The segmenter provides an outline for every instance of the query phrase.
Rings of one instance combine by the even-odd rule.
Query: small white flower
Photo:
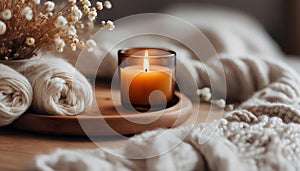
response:
[[[70,47],[71,45],[71,50],[74,51],[76,51],[77,48],[76,43],[71,43]]]
[[[197,90],[197,94],[200,95],[204,93],[210,93],[211,92],[210,88],[206,87],[205,87],[201,89],[199,89]]]
[[[75,0],[68,0],[69,4],[71,5],[75,5],[77,1]]]
[[[36,5],[40,4],[40,0],[32,0]]]
[[[31,8],[27,6],[28,7],[26,7],[22,10],[22,14],[24,15],[27,20],[32,20],[33,16],[33,13]]]
[[[206,87],[205,87],[201,89],[198,89],[197,92],[197,96],[198,94],[201,98],[202,99],[207,102],[210,100],[211,100],[212,95],[211,92],[210,88]]]
[[[90,10],[91,11],[95,11],[96,12],[97,11],[95,7],[91,7]]]
[[[55,38],[54,42],[55,41],[56,50],[61,53],[62,52],[63,52],[65,45],[65,43],[63,39],[59,38]]]
[[[96,11],[90,11],[88,15],[88,19],[91,21],[94,21],[96,19],[97,13]]]
[[[84,48],[85,47],[85,43],[83,41],[79,41],[79,42],[75,44],[80,48]]]
[[[51,12],[49,12],[45,15],[49,18],[53,16],[53,13]]]
[[[112,7],[112,5],[110,1],[104,1],[104,7],[108,9],[111,9]]]
[[[210,92],[206,93],[205,91],[204,93],[202,93],[201,97],[204,101],[209,102],[207,101],[211,100],[212,95],[211,94]]]
[[[63,28],[67,23],[67,21],[65,17],[61,16],[60,16],[56,19],[55,23],[54,23],[56,28]]]
[[[59,44],[63,42],[64,44],[64,41],[59,37],[57,37],[54,39],[55,43],[55,44]]]
[[[68,34],[73,36],[76,35],[77,31],[75,27],[72,25],[68,27]]]
[[[30,46],[34,45],[35,43],[35,39],[31,37],[27,37],[25,43]]]
[[[71,16],[70,20],[70,24],[74,24],[78,22],[79,20],[80,19],[76,16]]]
[[[81,19],[83,15],[81,10],[76,6],[74,6],[73,10],[72,10],[74,15],[77,17],[79,18],[77,19]]]
[[[65,49],[61,47],[57,47],[56,51],[57,49],[57,52],[62,53],[64,50]]]
[[[13,17],[12,16],[11,10],[8,9],[4,10],[1,14],[2,18],[5,20],[9,20]]]
[[[88,0],[83,0],[82,3],[82,4],[87,6],[90,7],[91,6],[91,2]]]
[[[224,99],[220,99],[213,102],[220,108],[225,108],[226,104],[225,100]]]
[[[55,7],[55,3],[51,1],[48,1],[44,3],[45,7],[47,12],[49,12],[53,11]]]
[[[2,21],[0,21],[0,35],[1,35],[5,34],[6,30],[6,24]]]
[[[109,29],[109,30],[113,30],[115,27],[114,23],[112,21],[108,20],[106,23]]]
[[[90,12],[90,8],[86,5],[83,5],[83,11],[82,9],[83,13],[88,14]]]
[[[73,38],[72,41],[73,43],[77,44],[79,41],[79,39],[77,38]]]
[[[226,106],[226,108],[229,112],[230,111],[234,110],[234,105],[232,104],[230,104]]]
[[[71,11],[79,10],[78,6],[76,5],[75,5],[71,7]]]
[[[103,3],[98,1],[97,3],[96,1],[96,6],[98,10],[102,10],[103,8]]]
[[[38,15],[40,17],[44,19],[47,18],[46,15],[40,12]]]
[[[85,46],[88,52],[94,51],[93,50],[96,46],[97,45],[95,41],[93,40],[89,40],[87,41]]]

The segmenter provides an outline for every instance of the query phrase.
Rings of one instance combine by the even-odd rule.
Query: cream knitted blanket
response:
[[[133,156],[140,159],[121,158],[105,152],[101,149],[85,150],[69,150],[59,149],[51,153],[37,156],[28,170],[43,170],[47,171],[58,170],[120,170],[124,171],[131,170],[135,171],[146,170],[152,171],[175,170],[181,171],[208,170],[290,170],[300,170],[300,146],[300,113],[299,102],[300,98],[299,77],[293,70],[281,63],[253,57],[235,57],[222,55],[221,59],[224,69],[227,82],[228,98],[247,100],[241,104],[238,109],[228,113],[223,118],[204,124],[200,124],[187,127],[181,127],[169,130],[161,129],[143,133],[132,138],[126,143],[125,147],[111,150],[123,156]],[[216,70],[214,62],[203,64],[199,61],[194,61],[192,69],[196,70],[201,81],[199,86],[207,86],[209,82],[205,79],[207,72]],[[150,154],[159,154],[148,158],[144,156]],[[182,139],[182,142],[174,146],[177,141]],[[170,152],[164,152],[169,148]],[[217,79],[220,75],[215,75]]]

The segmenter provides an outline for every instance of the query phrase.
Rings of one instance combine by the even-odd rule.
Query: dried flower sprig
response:
[[[41,4],[40,0],[6,0],[0,2],[0,60],[27,59],[33,57],[41,50],[55,50],[59,52],[63,52],[65,48],[69,48],[74,51],[85,48],[91,52],[96,45],[95,41],[91,40],[85,41],[81,40],[81,33],[85,33],[89,30],[94,27],[94,22],[99,12],[105,8],[109,10],[112,6],[111,1],[95,2],[93,7],[91,0],[68,0],[63,8],[59,9],[54,2],[48,1],[43,4]],[[102,21],[100,26],[111,30],[115,27],[112,21]]]
[[[205,102],[207,102],[213,104],[222,109],[225,109],[225,111],[230,111],[234,110],[234,105],[232,104],[226,104],[226,101],[224,99],[220,99],[216,100],[212,99],[211,89],[207,87],[205,87],[201,89],[198,89],[196,93],[197,93],[197,94],[201,99],[202,100]]]

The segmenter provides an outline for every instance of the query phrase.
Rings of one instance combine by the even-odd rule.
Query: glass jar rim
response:
[[[154,58],[165,58],[176,57],[176,53],[175,51],[162,48],[150,47],[134,47],[130,48],[126,48],[118,50],[118,56],[121,57],[125,57],[140,58],[145,56],[143,55],[136,55],[134,54],[140,51],[151,50],[157,50],[163,52],[164,52],[164,54],[158,55],[149,55],[148,57],[149,59]],[[132,53],[130,53],[130,51],[135,51]]]

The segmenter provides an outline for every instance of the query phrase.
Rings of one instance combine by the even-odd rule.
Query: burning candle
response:
[[[166,107],[167,103],[173,100],[174,96],[175,72],[175,52],[162,49],[154,48],[132,48],[134,49],[121,50],[119,51],[120,77],[121,97],[122,105],[127,108],[131,106],[135,108],[141,109],[158,108],[162,108]]]

